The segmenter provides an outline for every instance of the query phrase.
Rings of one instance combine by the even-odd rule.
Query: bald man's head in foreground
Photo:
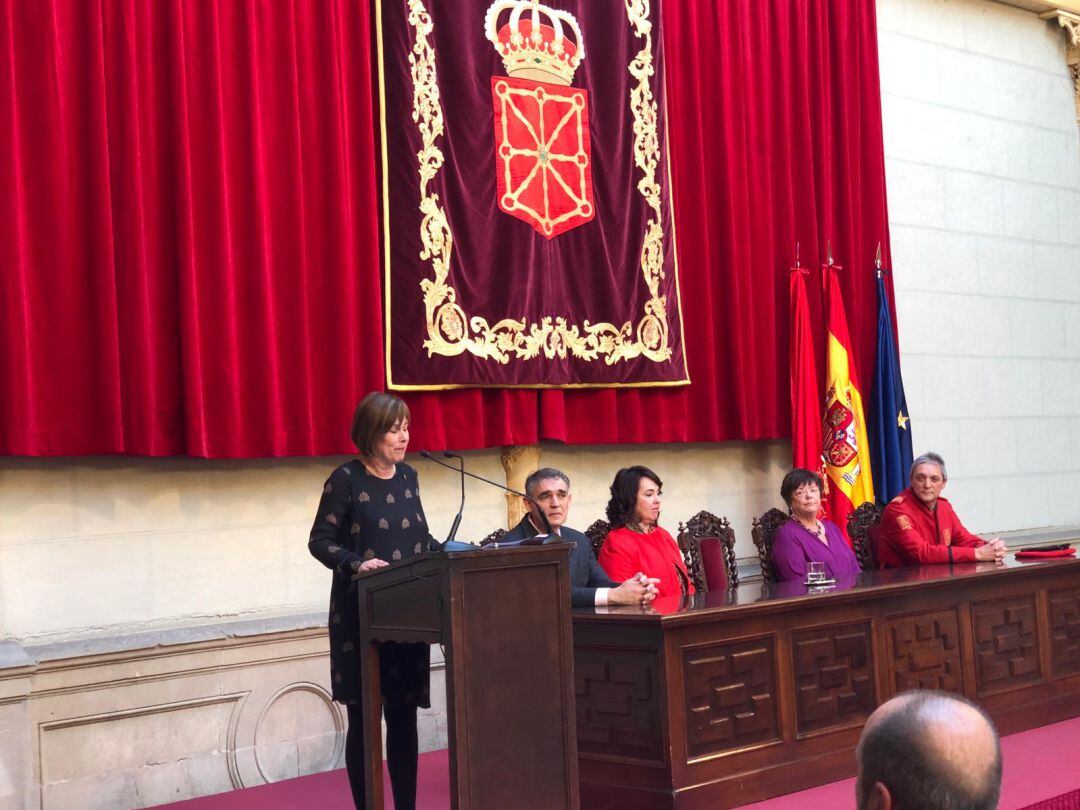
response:
[[[879,707],[866,722],[856,753],[858,768],[856,794],[858,810],[994,810],[999,802],[1002,768],[1000,745],[991,721],[981,709],[965,699],[942,692],[913,691],[899,695]]]

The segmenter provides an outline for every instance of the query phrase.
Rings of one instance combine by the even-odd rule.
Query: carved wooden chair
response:
[[[479,544],[481,546],[486,546],[500,541],[504,536],[508,534],[508,530],[500,528],[495,530],[481,540]]]
[[[753,519],[752,526],[752,535],[753,541],[758,551],[763,580],[767,582],[776,582],[776,577],[772,559],[773,541],[778,530],[789,518],[788,514],[776,508],[772,508],[762,515]]]
[[[881,522],[884,509],[873,502],[865,502],[849,514],[847,520],[847,530],[853,544],[856,557],[862,570],[867,571],[878,569],[878,544],[880,536]]]
[[[703,509],[685,523],[679,523],[677,542],[682,553],[695,588],[697,592],[721,591],[738,585],[739,580],[734,548],[735,536],[727,517],[718,517]]]
[[[591,524],[584,532],[589,539],[594,556],[598,557],[604,540],[611,528],[610,523],[603,519],[598,519]]]

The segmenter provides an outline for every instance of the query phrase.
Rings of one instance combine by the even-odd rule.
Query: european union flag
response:
[[[879,503],[886,503],[907,487],[913,456],[910,426],[897,349],[894,339],[886,289],[882,273],[878,272],[877,280],[878,312],[877,350],[869,419],[873,479]]]

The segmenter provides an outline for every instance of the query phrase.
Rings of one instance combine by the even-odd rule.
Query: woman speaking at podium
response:
[[[346,766],[355,805],[364,807],[366,774],[364,757],[358,596],[353,576],[426,551],[433,542],[421,504],[416,470],[402,462],[409,442],[409,409],[401,399],[389,393],[373,392],[363,398],[353,416],[351,436],[359,457],[333,470],[325,483],[308,544],[311,554],[333,571],[329,625],[333,699],[346,705],[349,723],[345,752]],[[386,725],[387,761],[396,810],[415,810],[418,750],[417,707],[429,707],[429,648],[427,644],[380,643],[380,679]]]

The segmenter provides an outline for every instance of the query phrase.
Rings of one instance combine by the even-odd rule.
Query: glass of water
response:
[[[811,584],[821,583],[826,580],[825,570],[825,566],[823,562],[809,562],[807,566],[807,582]]]

